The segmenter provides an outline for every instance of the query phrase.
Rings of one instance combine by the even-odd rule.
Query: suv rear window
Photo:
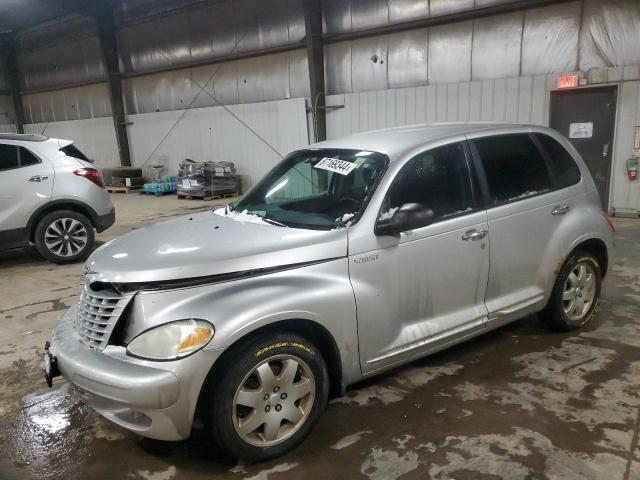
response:
[[[60,150],[68,156],[89,162],[94,163],[74,145],[70,144],[66,146],[61,148]]]
[[[482,138],[474,140],[484,168],[491,198],[494,205],[515,201],[544,193],[552,189],[549,173],[544,157],[528,134],[514,134]]]
[[[580,171],[573,158],[565,148],[555,139],[545,134],[536,133],[536,138],[540,141],[550,160],[559,188],[565,188],[579,183],[581,176]]]
[[[19,166],[18,157],[18,151],[15,145],[0,144],[0,171],[5,170],[14,169]]]

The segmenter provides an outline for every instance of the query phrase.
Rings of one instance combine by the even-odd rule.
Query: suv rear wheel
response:
[[[204,391],[204,418],[207,429],[220,450],[232,458],[252,463],[277,457],[295,448],[311,431],[327,403],[329,383],[326,364],[320,353],[312,343],[300,336],[289,334],[270,334],[253,339],[246,343],[238,345],[225,362],[226,368],[220,372],[219,378],[211,379]]]
[[[48,214],[40,220],[36,227],[34,241],[37,250],[47,260],[57,263],[69,263],[86,259],[92,250],[94,245],[95,236],[92,224],[88,218],[80,213],[69,210],[59,210]]]
[[[587,323],[593,316],[600,296],[602,277],[601,268],[597,258],[589,252],[581,250],[576,250],[568,258],[557,277],[551,297],[547,306],[543,313],[544,320],[554,329],[564,331],[576,329]]]

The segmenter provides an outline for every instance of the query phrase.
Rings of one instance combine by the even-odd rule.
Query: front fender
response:
[[[333,338],[340,354],[344,381],[351,381],[360,377],[358,353],[356,312],[354,296],[348,275],[348,263],[346,257],[325,262],[285,271],[238,280],[208,285],[157,292],[141,292],[135,297],[124,337],[125,343],[130,341],[145,330],[170,321],[188,318],[199,318],[209,320],[215,326],[215,335],[205,350],[226,348],[257,329],[284,320],[307,320],[315,322],[325,328]]]

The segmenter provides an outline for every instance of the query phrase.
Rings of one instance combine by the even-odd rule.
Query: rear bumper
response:
[[[182,440],[190,435],[194,412],[202,385],[211,367],[222,351],[201,351],[182,360],[167,362],[131,361],[122,347],[108,347],[102,352],[90,349],[79,340],[73,328],[73,320],[75,316],[75,307],[71,307],[63,316],[50,342],[49,352],[53,355],[60,373],[75,386],[81,397],[95,410],[106,418],[127,429],[144,436],[161,440]]]
[[[110,212],[104,215],[96,215],[94,221],[94,225],[98,233],[102,232],[111,226],[115,223],[115,207],[113,207]]]

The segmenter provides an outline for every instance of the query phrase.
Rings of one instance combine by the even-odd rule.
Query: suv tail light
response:
[[[101,174],[99,170],[92,168],[79,168],[73,172],[75,175],[85,177],[96,185],[101,188],[106,188]]]

